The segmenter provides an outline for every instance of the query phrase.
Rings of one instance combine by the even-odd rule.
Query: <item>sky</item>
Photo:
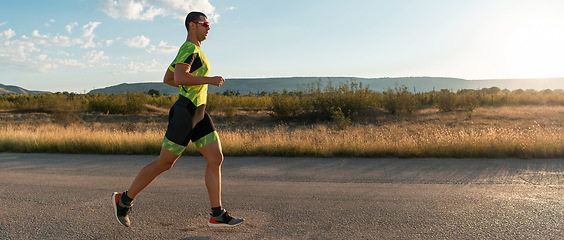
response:
[[[183,20],[189,11],[204,11],[211,23],[211,30],[201,46],[211,65],[211,75],[228,78],[289,77],[360,77],[370,78],[422,76],[462,78],[472,80],[487,79],[564,77],[564,4],[561,0],[285,0],[28,0],[26,1],[0,1],[0,84],[19,86],[31,90],[83,92],[124,83],[160,82],[167,67],[174,58],[179,47],[187,39]]]

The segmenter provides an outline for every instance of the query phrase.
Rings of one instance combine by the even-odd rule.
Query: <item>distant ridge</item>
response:
[[[45,91],[37,91],[29,90],[16,86],[15,86],[0,84],[0,94],[38,94],[49,93]]]
[[[217,92],[234,91],[242,94],[266,92],[281,92],[285,90],[292,91],[305,89],[307,85],[318,81],[322,81],[325,87],[328,81],[336,86],[351,80],[369,87],[372,91],[384,91],[387,89],[402,86],[406,86],[410,91],[423,92],[427,92],[435,90],[448,89],[454,91],[462,89],[478,89],[494,87],[511,90],[520,89],[534,89],[538,90],[551,89],[564,89],[564,78],[528,79],[510,79],[488,80],[468,80],[456,78],[432,77],[413,77],[391,78],[364,78],[342,77],[291,77],[287,78],[255,78],[227,79],[225,83],[220,88],[209,85],[209,92]],[[159,82],[152,82],[150,83],[124,83],[117,85],[93,90],[88,93],[115,93],[138,92],[146,92],[153,89],[165,94],[178,94],[178,89]]]

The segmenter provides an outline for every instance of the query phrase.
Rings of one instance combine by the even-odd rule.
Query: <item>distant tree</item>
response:
[[[497,95],[501,90],[500,88],[496,87],[493,87],[489,88],[484,88],[480,91],[484,94],[489,94],[491,97],[491,104],[493,107],[494,103],[495,95]]]
[[[500,88],[496,87],[493,87],[489,88],[482,88],[480,91],[481,93],[486,94],[494,95],[499,93],[501,90]]]
[[[226,96],[238,96],[241,94],[237,91],[229,90],[225,90],[227,91],[224,91],[223,95]]]
[[[441,89],[441,91],[436,93],[437,94],[435,102],[436,107],[442,112],[447,112],[452,111],[456,109],[456,95],[449,90],[447,89]]]
[[[154,89],[150,89],[147,93],[147,94],[152,96],[155,97],[160,97],[161,95],[160,91]]]
[[[515,89],[517,90],[513,90],[513,94],[514,93],[518,95],[523,94],[526,92],[522,89]]]

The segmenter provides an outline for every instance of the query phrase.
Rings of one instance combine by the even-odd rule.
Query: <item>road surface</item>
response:
[[[110,198],[112,192],[126,190],[138,171],[156,156],[131,156],[0,153],[0,239],[268,239],[546,239],[564,239],[564,159],[339,159],[248,157],[226,157],[223,168],[224,192],[224,203],[229,211],[246,219],[246,224],[230,229],[211,229],[206,226],[208,201],[203,179],[205,160],[200,157],[182,156],[173,169],[162,175],[138,196],[131,218],[133,227],[126,228],[119,225],[112,214]]]

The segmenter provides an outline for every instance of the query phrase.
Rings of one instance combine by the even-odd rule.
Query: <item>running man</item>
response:
[[[158,176],[171,168],[183,152],[190,141],[194,144],[207,161],[207,166],[205,172],[205,182],[209,197],[211,208],[210,218],[208,225],[212,227],[232,227],[240,224],[245,220],[231,217],[227,211],[221,207],[221,165],[224,159],[220,140],[209,115],[205,112],[208,84],[220,87],[225,80],[220,76],[208,77],[209,71],[209,64],[200,47],[202,41],[206,39],[210,27],[205,14],[198,12],[191,12],[186,16],[185,25],[188,33],[186,42],[180,48],[176,57],[166,71],[164,78],[164,83],[179,88],[179,97],[170,110],[168,127],[163,140],[159,157],[147,165],[140,171],[128,190],[122,193],[114,192],[112,198],[116,218],[123,225],[129,228],[130,224],[128,213],[132,206],[132,202],[142,190],[146,187]]]

